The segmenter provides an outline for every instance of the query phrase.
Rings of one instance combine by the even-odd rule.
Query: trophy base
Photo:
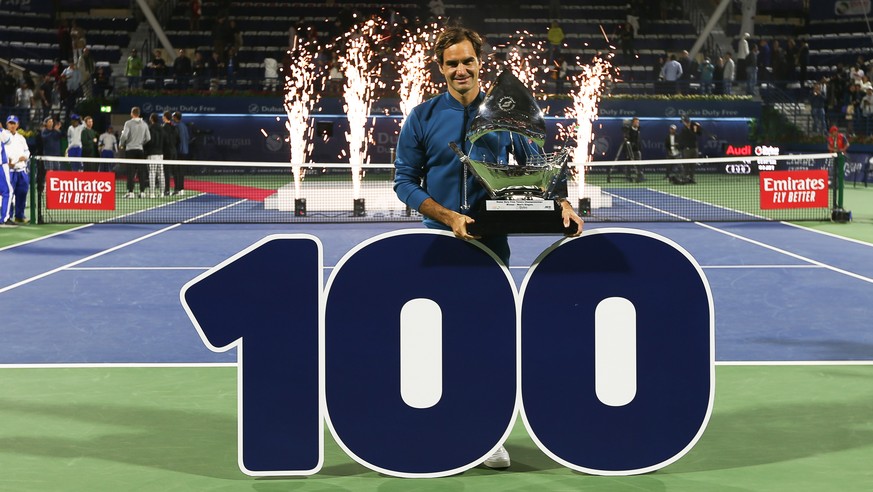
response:
[[[488,199],[481,203],[475,215],[475,223],[468,225],[467,229],[471,234],[483,237],[487,236],[511,234],[574,234],[577,230],[577,224],[571,222],[569,229],[563,226],[561,206],[554,200],[506,200]]]

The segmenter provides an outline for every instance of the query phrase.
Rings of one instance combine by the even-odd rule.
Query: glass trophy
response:
[[[468,172],[473,174],[477,181],[487,192],[488,196],[477,204],[470,214],[476,221],[467,227],[470,233],[481,236],[508,234],[574,233],[577,227],[573,222],[569,228],[563,227],[561,200],[566,198],[569,148],[553,153],[544,153],[543,148],[545,137],[545,121],[543,113],[532,94],[508,69],[504,69],[489,90],[466,136],[471,145],[468,154],[454,142],[448,143],[464,165],[464,184],[462,208],[468,211],[471,207],[467,200],[466,179]]]

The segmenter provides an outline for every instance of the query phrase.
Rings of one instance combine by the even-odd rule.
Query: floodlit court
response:
[[[408,223],[286,224],[89,225],[3,249],[0,255],[0,306],[2,313],[0,356],[0,466],[0,488],[7,490],[408,490],[867,490],[873,479],[873,335],[869,299],[873,298],[873,246],[783,223],[627,223],[619,227],[647,231],[675,241],[698,261],[711,285],[715,311],[716,384],[714,408],[709,425],[696,446],[678,461],[654,473],[625,477],[600,477],[574,472],[554,462],[536,447],[519,420],[506,444],[514,464],[505,472],[478,467],[448,478],[411,480],[387,477],[359,465],[341,451],[325,428],[324,467],[308,478],[252,478],[240,472],[237,462],[237,352],[214,353],[206,348],[181,305],[178,293],[187,282],[272,233],[305,233],[318,237],[323,246],[325,281],[342,257],[358,244],[380,234],[420,226]],[[510,273],[518,285],[535,259],[560,236],[512,236]],[[617,225],[589,223],[588,230]],[[254,284],[237,286],[241,291],[260,288]],[[391,265],[374,265],[375,274]]]

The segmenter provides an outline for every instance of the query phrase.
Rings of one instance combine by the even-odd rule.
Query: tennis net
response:
[[[145,161],[141,160],[50,157],[35,157],[42,165],[33,165],[34,187],[33,212],[39,223],[291,223],[420,221],[421,215],[398,200],[393,191],[393,166],[389,164],[365,164],[354,175],[349,164],[307,164],[295,170],[289,163],[190,161]],[[569,200],[587,220],[609,222],[691,221],[829,220],[832,208],[831,153],[760,157],[592,162],[572,167],[574,172],[568,184]],[[129,193],[127,173],[139,165],[132,189]],[[102,171],[70,172],[79,164]],[[163,164],[149,173],[148,165]]]

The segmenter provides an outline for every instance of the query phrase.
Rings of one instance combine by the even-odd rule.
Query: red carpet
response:
[[[233,198],[245,199],[263,202],[265,198],[276,193],[276,190],[267,189],[224,183],[219,183],[207,181],[201,181],[189,179],[185,179],[185,189],[188,190],[213,194]]]

